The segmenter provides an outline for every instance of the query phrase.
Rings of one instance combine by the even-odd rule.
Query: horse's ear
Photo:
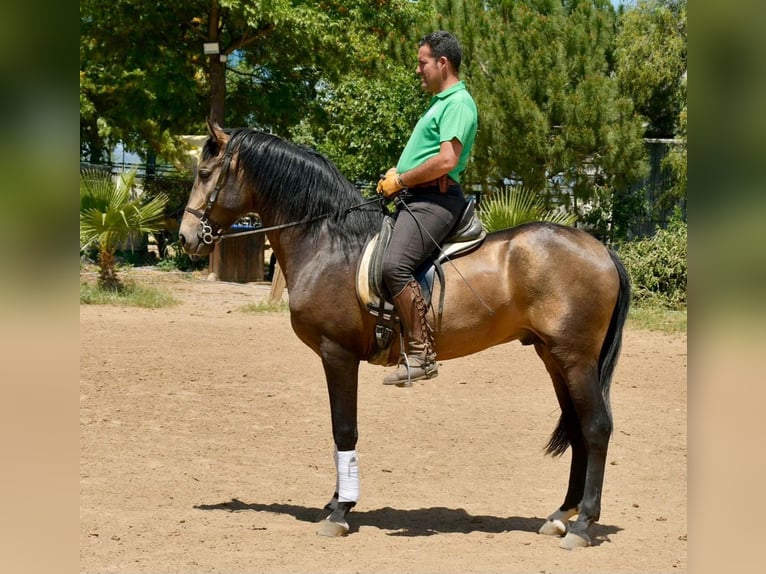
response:
[[[215,138],[221,148],[225,147],[229,139],[229,135],[225,133],[221,127],[215,121],[208,117],[206,120],[208,130],[211,137]]]

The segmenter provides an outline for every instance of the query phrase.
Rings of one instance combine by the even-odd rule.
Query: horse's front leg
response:
[[[322,347],[322,361],[327,383],[330,402],[334,443],[334,458],[337,475],[335,492],[331,500],[324,508],[330,513],[321,521],[317,533],[326,536],[345,536],[350,531],[347,516],[358,500],[359,490],[358,456],[355,449],[358,435],[357,424],[357,399],[359,359],[356,355],[335,344],[328,343]]]

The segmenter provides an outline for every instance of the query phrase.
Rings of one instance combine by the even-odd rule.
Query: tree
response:
[[[290,130],[291,139],[314,148],[328,157],[351,181],[368,182],[376,181],[382,171],[395,164],[414,124],[426,108],[428,100],[420,88],[414,72],[417,41],[423,34],[419,32],[432,12],[427,2],[417,5],[407,2],[403,8],[388,15],[382,29],[375,28],[378,38],[373,42],[366,42],[366,56],[342,73],[323,77],[315,99],[303,109],[304,115],[300,123]],[[361,6],[369,6],[370,2],[360,2]]]
[[[81,152],[95,161],[102,158],[114,143],[121,140],[132,151],[166,155],[174,150],[174,135],[204,131],[204,117],[210,115],[222,125],[248,125],[284,134],[303,117],[323,81],[334,81],[348,69],[369,68],[381,57],[380,41],[410,21],[416,9],[407,0],[351,1],[267,0],[255,3],[244,0],[192,0],[168,3],[145,0],[83,0],[80,5],[80,66]],[[203,43],[218,42],[219,54],[204,56]]]
[[[673,138],[680,130],[681,112],[686,104],[687,34],[686,16],[687,0],[638,0],[636,5],[625,11],[621,17],[615,50],[617,78],[622,92],[631,97],[637,110],[647,121],[645,136],[653,138]]]
[[[687,107],[685,102],[679,116],[679,123],[676,134],[676,139],[679,143],[671,149],[663,161],[663,165],[669,169],[673,178],[673,182],[670,188],[659,198],[658,207],[660,210],[667,211],[673,206],[685,202],[687,194]]]
[[[448,0],[439,2],[437,25],[456,31],[466,50],[465,77],[479,107],[479,125],[470,178],[485,185],[499,187],[505,179],[553,199],[564,191],[575,200],[572,208],[594,198],[598,189],[619,190],[638,178],[645,169],[640,123],[628,98],[620,96],[612,71],[612,51],[616,21],[613,8],[607,0]]]
[[[312,111],[292,133],[295,141],[311,146],[331,159],[346,177],[354,181],[372,182],[377,180],[380,174],[396,163],[412,127],[427,105],[417,84],[413,79],[414,74],[393,63],[383,78],[372,78],[353,73],[332,85],[328,85],[326,91],[318,101]]]
[[[135,171],[121,175],[116,183],[110,173],[91,169],[82,171],[80,182],[80,247],[81,251],[92,245],[97,245],[99,252],[99,285],[103,288],[118,290],[123,286],[116,272],[115,253],[118,247],[128,241],[140,238],[143,234],[158,230],[161,224],[167,197],[161,194],[145,202],[131,194],[135,178]]]
[[[171,141],[171,134],[187,134],[193,122],[203,121],[204,79],[198,72],[202,63],[202,38],[199,34],[199,22],[193,20],[194,9],[203,11],[208,2],[200,0],[178,3],[161,3],[144,0],[115,1],[97,0],[81,0],[80,5],[80,131],[81,153],[94,162],[103,161],[117,142],[122,141],[129,150],[143,153],[161,154]]]
[[[685,203],[687,183],[686,155],[687,87],[686,83],[687,65],[687,0],[640,0],[621,15],[615,50],[617,78],[622,92],[630,97],[645,123],[644,135],[648,138],[675,139],[661,165],[669,170],[672,181],[668,187],[657,191],[657,196],[652,207],[655,219],[662,219],[660,214],[669,213],[674,207]]]

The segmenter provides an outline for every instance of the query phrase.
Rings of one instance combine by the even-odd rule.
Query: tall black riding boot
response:
[[[406,360],[401,363],[396,372],[387,375],[382,382],[387,385],[410,386],[412,381],[435,378],[438,374],[431,328],[427,319],[427,308],[418,282],[414,279],[409,281],[401,292],[392,299],[399,314],[403,327],[406,332],[407,349]]]

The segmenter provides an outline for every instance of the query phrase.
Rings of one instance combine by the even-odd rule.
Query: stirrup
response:
[[[412,387],[414,380],[421,380],[430,379],[438,376],[438,367],[435,361],[429,362],[417,367],[413,367],[410,363],[408,356],[406,354],[402,354],[397,370],[393,373],[384,378],[383,385],[394,385],[401,388]],[[421,368],[423,373],[413,380],[412,374],[413,369]],[[402,377],[398,378],[396,376],[402,367],[405,371],[407,376],[406,380]],[[386,381],[387,377],[391,377],[393,380]]]
[[[411,368],[408,357],[405,352],[401,352],[400,356],[400,360],[397,366],[397,371],[391,374],[395,375],[401,365],[404,365],[405,370],[407,374],[407,379],[394,380],[390,381],[383,380],[383,385],[394,385],[401,388],[412,387]]]

